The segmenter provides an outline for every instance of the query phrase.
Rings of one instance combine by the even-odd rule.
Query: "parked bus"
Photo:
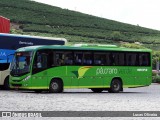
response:
[[[97,93],[107,90],[112,93],[117,93],[124,90],[122,88],[132,88],[136,87],[149,86],[152,80],[152,67],[151,50],[147,49],[132,49],[114,46],[114,45],[79,45],[80,46],[74,45],[76,46],[39,46],[27,47],[21,48],[16,51],[14,59],[11,66],[10,80],[10,84],[11,88],[33,90],[37,92],[41,92],[44,90],[48,90],[52,93],[58,93],[63,92],[63,89],[68,88],[88,88]],[[25,67],[27,63],[27,69]]]
[[[67,41],[63,38],[56,38],[42,37],[34,36],[24,35],[20,35],[10,34],[0,33],[0,87],[4,89],[9,89],[9,66],[15,52],[15,50],[21,47],[29,46],[40,45],[65,45]]]

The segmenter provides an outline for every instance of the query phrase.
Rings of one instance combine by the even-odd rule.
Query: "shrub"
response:
[[[156,76],[158,73],[158,71],[156,70],[152,70],[152,76]]]
[[[152,78],[152,82],[155,83],[160,83],[160,76],[153,76]]]

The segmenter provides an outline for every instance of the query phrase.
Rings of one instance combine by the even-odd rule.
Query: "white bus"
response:
[[[0,33],[0,88],[5,89],[9,89],[9,70],[10,62],[12,61],[13,55],[16,49],[23,47],[29,46],[40,45],[65,45],[67,42],[68,41],[64,38],[58,38],[44,37],[34,36],[24,35],[20,35],[10,34]]]

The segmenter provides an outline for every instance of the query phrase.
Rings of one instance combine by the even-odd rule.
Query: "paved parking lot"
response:
[[[120,93],[110,93],[106,92],[100,93],[92,93],[92,91],[88,89],[66,89],[65,88],[64,93],[56,94],[52,94],[47,92],[39,93],[35,93],[31,91],[6,91],[0,90],[0,100],[1,102],[0,107],[0,111],[30,111],[28,110],[35,111],[159,111],[160,109],[160,85],[158,84],[152,84],[152,85],[148,87],[124,89],[124,92]]]

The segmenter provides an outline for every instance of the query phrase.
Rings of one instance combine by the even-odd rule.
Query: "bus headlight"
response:
[[[23,81],[27,81],[31,76],[27,76],[27,77],[23,79]]]

